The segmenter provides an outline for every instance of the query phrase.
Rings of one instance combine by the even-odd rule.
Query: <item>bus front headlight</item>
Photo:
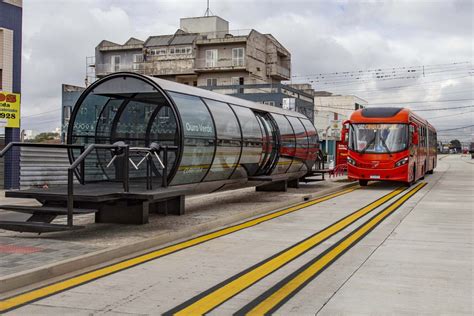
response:
[[[347,163],[351,165],[356,166],[356,161],[353,159],[349,157],[347,157]]]
[[[395,163],[395,167],[399,167],[408,163],[409,161],[409,159],[410,158],[406,157],[400,160]]]

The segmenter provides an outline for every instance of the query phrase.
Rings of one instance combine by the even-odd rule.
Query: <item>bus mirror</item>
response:
[[[348,129],[344,127],[343,127],[341,131],[341,142],[346,143],[346,138],[348,133]]]
[[[347,127],[346,128],[347,124],[350,124],[350,122],[351,121],[347,120],[342,123],[341,136],[341,141],[342,143],[346,143],[346,139],[349,131]]]
[[[415,131],[414,133],[413,131],[412,138],[412,144],[417,145],[418,145],[419,141],[419,136],[417,131]]]

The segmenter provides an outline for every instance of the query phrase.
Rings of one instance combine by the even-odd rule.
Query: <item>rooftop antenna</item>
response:
[[[207,8],[204,14],[205,17],[210,17],[208,16],[214,15],[210,9],[210,5],[209,2],[211,1],[207,0]]]

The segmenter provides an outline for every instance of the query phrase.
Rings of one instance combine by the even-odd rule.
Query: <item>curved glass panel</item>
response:
[[[305,128],[308,139],[309,146],[307,158],[306,159],[307,163],[306,163],[309,169],[312,168],[313,164],[314,164],[317,157],[317,153],[319,150],[319,139],[315,126],[309,120],[305,119],[300,119]]]
[[[206,106],[200,98],[188,95],[171,92],[169,92],[170,97],[173,99],[178,109],[182,121],[184,137],[184,143],[181,161],[177,171],[171,183],[173,185],[201,182],[211,166],[215,150],[215,134],[214,125],[210,114]]]
[[[239,166],[245,170],[237,170],[239,175],[241,175],[243,171],[247,174],[242,176],[251,176],[255,175],[259,168],[259,164],[262,158],[263,160],[262,137],[263,137],[261,128],[259,122],[258,122],[254,112],[248,108],[241,107],[234,105],[230,105],[235,112],[240,123],[243,137],[243,144],[242,153]]]
[[[216,151],[213,163],[210,171],[204,181],[221,180],[228,179],[231,175],[236,167],[241,153],[241,136],[239,124],[234,113],[228,104],[212,100],[204,100],[213,116],[216,125],[217,143]]]
[[[118,111],[118,110],[124,101],[123,99],[110,99],[104,107],[101,113],[96,126],[96,133],[95,142],[99,144],[107,144],[111,143],[111,134],[112,124]],[[98,159],[98,167],[100,167],[102,171],[109,179],[113,179],[115,176],[115,171],[111,168],[106,168],[108,162],[112,159],[112,155],[110,151],[106,150],[96,150],[96,154]]]
[[[107,80],[95,86],[84,99],[74,110],[71,132],[68,138],[69,143],[90,144],[110,144],[120,140],[133,147],[147,147],[149,143],[149,135],[148,130],[151,123],[152,115],[159,106],[169,106],[169,103],[163,94],[152,87],[149,83],[135,78],[125,77],[120,77]],[[109,149],[96,149],[95,154],[90,154],[85,160],[85,181],[91,181],[106,180],[121,181],[124,176],[123,172],[124,161],[122,156],[117,157],[111,162],[113,157]],[[130,150],[130,158],[133,162],[129,162],[129,178],[132,183],[145,183],[144,179],[146,175],[147,163],[137,164],[141,161],[147,152]],[[154,180],[161,180],[158,170],[154,167],[155,175]],[[80,150],[73,150],[73,159],[78,158]],[[176,159],[172,156],[168,163],[172,164]],[[176,137],[170,144],[178,145]],[[177,138],[178,130],[174,129],[173,133]],[[169,165],[168,170],[172,170],[173,166]],[[153,160],[152,166],[157,163]],[[172,120],[176,120],[173,115]]]
[[[306,135],[306,131],[299,119],[295,117],[287,116],[287,118],[293,128],[296,140],[296,144],[294,158],[290,168],[289,168],[288,172],[296,172],[300,170],[303,166],[304,162],[307,158],[308,148],[308,139]]]
[[[163,146],[177,146],[179,142],[177,121],[173,111],[166,101],[162,101],[164,105],[159,105],[155,110],[150,120],[149,126],[147,127],[148,133],[147,143],[148,145],[155,142]],[[176,161],[176,151],[168,151],[168,172],[170,172]],[[162,171],[157,161],[153,158],[152,163],[152,170],[155,175],[159,177],[158,181],[161,181]],[[162,161],[163,159],[163,155],[161,155]]]
[[[108,104],[109,98],[104,96],[89,94],[78,107],[73,124],[73,130],[70,136],[72,144],[82,144],[86,145],[96,143],[96,128],[98,124],[98,120],[104,107]],[[85,161],[85,168],[86,172],[85,177],[86,181],[103,180],[108,179],[100,165],[100,156],[104,155],[103,151],[98,150],[95,155],[92,154],[87,157]],[[76,149],[72,151],[73,158],[80,156],[80,151]]]
[[[277,124],[280,134],[281,144],[280,146],[279,159],[275,168],[272,174],[279,174],[286,173],[292,163],[296,145],[295,141],[295,137],[293,129],[286,117],[282,115],[271,113],[272,116]]]
[[[116,121],[112,135],[112,142],[123,141],[133,147],[146,147],[146,131],[151,115],[157,106],[156,104],[130,100],[126,105],[125,103]],[[141,165],[138,169],[130,163],[129,170],[129,178],[146,178],[146,169],[145,164]],[[129,158],[137,164],[143,157],[142,153],[132,151]]]

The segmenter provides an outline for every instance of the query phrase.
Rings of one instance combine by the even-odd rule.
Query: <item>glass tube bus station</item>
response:
[[[148,212],[161,212],[179,214],[184,213],[184,196],[189,194],[208,193],[256,185],[257,190],[286,190],[286,186],[297,186],[298,180],[310,172],[315,161],[319,144],[316,130],[312,123],[302,114],[164,80],[132,73],[115,73],[95,82],[82,94],[74,108],[68,128],[67,144],[55,146],[68,149],[71,164],[68,185],[43,189],[33,189],[5,192],[8,197],[34,198],[44,203],[36,212],[37,216],[49,208],[64,209],[59,215],[68,215],[68,229],[74,229],[72,222],[73,214],[90,211],[96,213],[96,222],[109,222],[142,224],[148,222]],[[0,222],[0,228],[24,231],[52,231],[66,229],[52,224],[52,220],[39,222],[31,221],[26,223]]]

